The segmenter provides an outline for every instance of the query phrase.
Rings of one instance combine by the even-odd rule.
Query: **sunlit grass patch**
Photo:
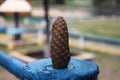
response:
[[[71,28],[74,28],[80,32],[85,33],[96,35],[101,36],[109,37],[116,38],[120,38],[120,18],[95,18],[93,19],[88,19],[80,20],[76,20],[72,22],[68,22],[68,26]]]

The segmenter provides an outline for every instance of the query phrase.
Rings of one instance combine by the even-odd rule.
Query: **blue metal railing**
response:
[[[17,77],[22,80],[84,80],[82,79],[89,80],[97,80],[97,76],[99,73],[99,69],[97,65],[95,63],[86,61],[82,61],[77,59],[71,58],[71,59],[69,63],[67,68],[63,69],[56,69],[52,67],[52,65],[51,58],[48,58],[34,61],[27,64],[11,56],[10,56],[7,54],[1,51],[0,52],[0,66],[4,67],[6,69]]]
[[[85,39],[86,40],[96,41],[101,42],[112,44],[120,45],[120,39],[115,39],[104,37],[96,36],[92,35],[80,34],[69,33],[70,37],[76,38],[80,38],[81,37]]]
[[[12,57],[8,55],[6,55],[8,54],[1,51],[0,52],[0,65],[6,69],[17,77],[21,79],[23,79],[23,68],[26,64],[23,62]]]

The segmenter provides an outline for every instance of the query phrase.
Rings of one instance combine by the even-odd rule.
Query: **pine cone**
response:
[[[64,17],[58,17],[56,21],[54,23],[52,28],[52,32],[51,45],[51,55],[53,67],[59,69],[67,68],[68,63],[69,63],[70,58],[71,54],[70,56],[69,43],[69,39],[68,34],[67,25],[64,19],[62,18]]]

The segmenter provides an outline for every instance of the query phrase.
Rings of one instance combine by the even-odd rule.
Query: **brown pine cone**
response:
[[[54,23],[52,27],[52,31],[51,46],[51,55],[53,67],[59,69],[67,68],[68,63],[69,63],[70,58],[71,54],[70,56],[69,43],[69,38],[68,34],[67,25],[64,19],[62,18],[64,17],[58,17],[56,21]]]

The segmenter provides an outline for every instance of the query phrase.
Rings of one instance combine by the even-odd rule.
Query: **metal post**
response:
[[[15,12],[17,13],[14,13],[14,17],[15,23],[15,28],[19,28],[19,13]]]
[[[44,0],[44,6],[45,14],[44,19],[45,17],[46,24],[45,31],[47,40],[46,38],[46,41],[48,44],[49,42],[49,33],[50,35],[49,29],[49,25],[48,12],[48,0]]]
[[[49,25],[48,12],[48,0],[43,0],[44,8],[45,13],[44,17],[46,22],[45,30],[46,38],[45,49],[45,53],[44,57],[49,57],[50,55],[50,51],[49,44],[50,46],[49,37],[50,33],[49,29]]]
[[[15,28],[19,28],[19,13],[15,12],[17,13],[14,13],[14,19],[15,21],[14,20],[15,24]],[[20,34],[16,34],[14,37],[14,40],[20,40],[21,36]]]

